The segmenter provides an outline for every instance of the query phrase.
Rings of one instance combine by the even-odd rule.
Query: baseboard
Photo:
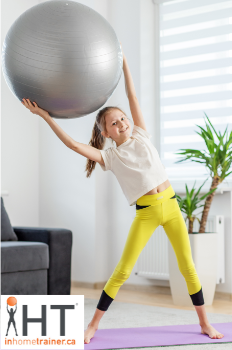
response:
[[[232,294],[230,293],[219,292],[215,292],[215,296],[214,298],[219,300],[219,299],[223,300],[227,300],[232,301]]]
[[[147,292],[157,294],[162,294],[171,295],[171,292],[170,287],[159,286],[145,285],[144,285],[124,284],[121,286],[120,290],[129,290],[134,291]],[[71,283],[71,287],[82,288],[99,289],[103,289],[106,283],[107,282],[102,282],[92,283],[84,282],[72,281]]]
[[[170,287],[160,286],[146,285],[142,285],[128,284],[124,283],[121,287],[120,289],[123,290],[127,290],[143,292],[158,294],[171,295],[171,291]],[[78,287],[82,288],[97,289],[103,289],[107,281],[103,282],[90,283],[86,282],[72,281],[71,283],[71,287],[78,288]],[[232,302],[232,293],[215,292],[215,296],[214,298],[218,300],[231,300]]]
[[[77,288],[79,287],[83,288],[96,289],[103,289],[106,283],[106,282],[89,283],[87,282],[71,281],[71,287]]]

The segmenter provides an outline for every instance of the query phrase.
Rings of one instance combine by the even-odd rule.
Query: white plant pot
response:
[[[217,233],[202,233],[198,234],[189,234],[190,243],[191,245],[192,255],[196,270],[200,280],[202,287],[205,305],[212,305],[214,297],[216,287],[217,269]],[[180,272],[178,266],[176,257],[173,248],[168,240],[169,267],[170,281],[170,286],[174,304],[180,306],[193,306],[192,301],[189,295],[184,277]]]

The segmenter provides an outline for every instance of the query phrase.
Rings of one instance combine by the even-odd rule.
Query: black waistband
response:
[[[136,203],[136,210],[142,209],[150,206],[151,205],[145,206],[141,206]],[[169,199],[177,198],[176,197],[176,193],[174,196]]]

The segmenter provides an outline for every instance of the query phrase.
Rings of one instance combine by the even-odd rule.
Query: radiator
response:
[[[168,239],[164,230],[162,226],[159,226],[155,231],[140,255],[137,262],[137,270],[136,275],[152,279],[163,280],[169,280],[168,255]],[[224,216],[220,215],[215,216],[209,216],[206,225],[206,232],[217,232],[218,236],[218,264],[217,279],[217,283],[225,283],[225,270],[224,237]],[[195,219],[193,227],[193,232],[198,232],[199,228],[199,223]],[[188,219],[185,224],[188,228]]]

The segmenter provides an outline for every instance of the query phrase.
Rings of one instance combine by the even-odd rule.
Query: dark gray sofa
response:
[[[72,231],[65,229],[45,228],[23,227],[12,227],[1,197],[1,295],[43,295],[47,294],[56,295],[66,295],[70,294],[71,278],[71,259],[72,237]]]

